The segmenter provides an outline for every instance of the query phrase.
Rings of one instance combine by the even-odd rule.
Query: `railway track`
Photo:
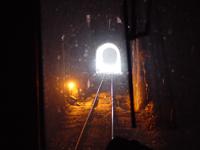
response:
[[[111,95],[113,94],[112,87],[113,82],[108,78],[104,79],[103,77],[95,94],[90,95],[80,106],[74,105],[68,105],[66,108],[66,118],[63,122],[63,128],[59,130],[58,135],[55,136],[56,140],[53,145],[53,147],[48,149],[59,150],[93,150],[93,149],[97,150],[101,150],[106,149],[106,147],[114,135],[113,133],[119,134],[123,136],[125,134],[123,128],[132,126],[128,123],[130,120],[130,112],[125,112],[130,109],[126,106],[122,109],[126,100],[126,98],[122,96],[115,96],[115,102],[118,98],[122,103],[120,108],[116,104],[115,113],[114,117],[114,109],[112,101],[113,100]],[[114,131],[114,120],[115,122],[115,133]]]
[[[111,91],[109,98],[110,101],[105,102],[105,97],[100,97],[99,95],[104,81],[104,77],[103,77],[100,83],[93,101],[92,104],[91,108],[88,114],[84,124],[82,128],[76,144],[75,146],[75,150],[79,149],[79,148],[83,147],[86,149],[91,149],[91,145],[93,147],[95,147],[95,145],[98,145],[98,148],[95,149],[105,149],[105,147],[110,139],[110,136],[112,139],[113,133],[113,121],[114,119],[113,114],[114,110],[113,107],[111,108],[112,112],[111,114],[109,108],[114,105],[113,104],[112,101],[113,101],[112,97],[113,93],[112,87],[113,89],[112,83],[113,85],[112,79],[110,83],[111,84],[110,89],[111,87],[110,93]],[[98,107],[97,103],[107,103],[107,110],[106,107],[103,111],[103,109]],[[101,140],[99,140],[99,135],[101,138]],[[102,121],[99,123],[100,119]],[[112,121],[111,119],[112,116]]]

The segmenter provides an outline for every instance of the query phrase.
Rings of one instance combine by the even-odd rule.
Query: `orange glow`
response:
[[[134,92],[133,90],[134,96],[134,108],[135,112],[139,112],[141,110],[142,104],[144,101],[146,95],[145,78],[145,72],[143,64],[144,62],[144,58],[141,50],[140,49],[139,41],[137,40],[133,43],[132,47],[133,46],[132,48],[134,52],[134,55],[131,57],[135,58],[133,60],[133,73],[132,71],[133,79],[133,84]]]
[[[134,108],[135,112],[138,112],[140,109],[142,101],[142,94],[140,90],[140,87],[136,86],[135,90],[136,89],[134,92]]]
[[[72,97],[76,99],[78,98],[78,88],[77,84],[73,81],[67,81],[69,82],[65,82],[64,87],[66,90],[68,94],[68,96]]]
[[[76,88],[77,88],[77,86],[75,82],[73,81],[69,81],[64,83],[64,88],[67,90],[72,90]]]
[[[73,90],[76,86],[74,82],[73,83],[72,81],[68,83],[68,88],[69,90]]]

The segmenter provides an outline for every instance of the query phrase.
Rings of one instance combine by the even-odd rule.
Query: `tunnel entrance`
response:
[[[114,74],[121,74],[121,59],[119,49],[117,46],[112,43],[105,43],[97,48],[96,53],[96,71],[97,73]]]

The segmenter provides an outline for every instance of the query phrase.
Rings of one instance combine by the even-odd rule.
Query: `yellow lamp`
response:
[[[76,86],[74,82],[70,81],[67,86],[68,86],[69,91],[70,90],[73,90]]]

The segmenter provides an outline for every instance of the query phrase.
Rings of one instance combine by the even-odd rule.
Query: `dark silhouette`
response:
[[[130,141],[126,139],[118,137],[115,137],[114,139],[110,141],[106,149],[107,150],[151,150],[153,149],[149,148],[146,146],[142,144],[135,140]]]

